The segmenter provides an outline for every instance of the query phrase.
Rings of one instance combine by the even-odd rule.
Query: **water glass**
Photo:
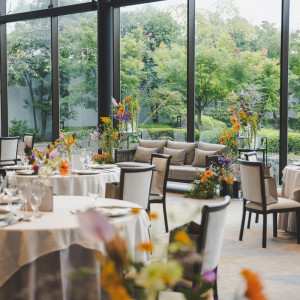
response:
[[[89,188],[89,190],[88,194],[90,198],[92,208],[93,207],[94,207],[96,203],[96,200],[99,196],[100,191],[99,186],[98,184],[95,185]]]
[[[86,155],[87,163],[88,165],[92,164],[93,159],[93,155],[92,151],[86,151]]]
[[[84,168],[84,163],[86,159],[86,150],[84,149],[82,149],[80,153],[80,160],[82,164],[82,168]]]
[[[40,180],[36,179],[37,180],[33,180],[31,190],[31,195],[29,199],[29,202],[32,209],[34,213],[34,218],[38,218],[40,217],[39,210],[40,205],[43,197],[45,193],[45,188],[42,184]]]
[[[12,201],[13,196],[16,195],[17,189],[17,182],[15,176],[12,174],[10,174],[6,176],[4,180],[4,192],[8,197],[8,209],[12,211],[13,210]]]
[[[31,193],[31,185],[28,181],[27,183],[23,182],[18,185],[18,194],[20,197],[21,198],[24,215],[23,219],[26,221],[30,220],[31,219],[28,215],[28,204]]]

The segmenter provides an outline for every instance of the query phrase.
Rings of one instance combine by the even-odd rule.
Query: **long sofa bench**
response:
[[[199,171],[203,171],[209,166],[211,162],[217,158],[217,154],[223,153],[227,151],[227,147],[223,145],[201,142],[190,143],[186,142],[176,142],[168,140],[140,140],[138,146],[132,149],[116,150],[115,155],[115,160],[118,166],[122,167],[139,166],[149,165],[152,153],[164,153],[172,156],[169,170],[168,179],[169,181],[190,182],[197,179],[197,174]]]

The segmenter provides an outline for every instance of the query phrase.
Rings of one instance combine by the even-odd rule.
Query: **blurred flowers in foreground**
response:
[[[182,231],[178,231],[169,245],[169,256],[167,261],[161,260],[150,261],[145,264],[138,262],[134,262],[130,260],[127,247],[125,240],[120,237],[117,230],[110,222],[108,217],[93,209],[89,209],[86,211],[78,214],[79,221],[82,232],[85,236],[94,242],[98,240],[102,240],[105,247],[105,253],[96,252],[101,267],[100,278],[101,286],[105,299],[116,300],[144,299],[151,300],[157,299],[160,291],[179,289],[184,295],[186,300],[197,300],[212,299],[212,288],[216,280],[216,273],[213,271],[208,271],[194,278],[196,285],[192,286],[181,285],[184,281],[186,271],[185,266],[192,266],[192,271],[194,264],[201,264],[202,256],[196,252],[196,245],[194,241],[190,239],[189,235]],[[241,273],[245,278],[247,282],[247,289],[245,295],[245,299],[258,300],[266,300],[262,293],[262,287],[257,276],[249,270],[245,270]],[[137,251],[142,251],[151,252],[155,249],[151,242],[144,242],[137,246]]]

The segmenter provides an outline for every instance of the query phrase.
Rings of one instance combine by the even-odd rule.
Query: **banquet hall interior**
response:
[[[300,258],[300,27],[298,15],[300,4],[295,0],[0,0],[0,242],[0,299],[68,299],[72,300],[117,299],[225,299],[299,299]]]

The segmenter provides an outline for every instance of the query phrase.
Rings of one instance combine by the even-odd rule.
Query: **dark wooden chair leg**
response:
[[[215,271],[216,277],[216,279],[213,286],[213,296],[214,300],[218,300],[218,296],[217,283],[217,266],[214,271]]]
[[[245,203],[244,202],[243,211],[241,225],[240,231],[239,240],[242,241],[244,228],[246,213]]]
[[[297,230],[297,244],[300,244],[300,210],[297,210],[296,213]]]
[[[277,213],[273,213],[273,237],[277,237]]]
[[[263,214],[263,229],[262,244],[262,248],[266,248],[266,244],[267,232],[267,214]]]
[[[167,213],[166,208],[166,204],[164,200],[162,204],[163,204],[163,210],[164,216],[165,228],[166,232],[169,232],[168,227]]]
[[[256,214],[255,223],[258,223],[259,219],[259,214],[258,213]]]
[[[247,229],[250,229],[251,220],[252,212],[249,212],[248,216],[248,220]]]

